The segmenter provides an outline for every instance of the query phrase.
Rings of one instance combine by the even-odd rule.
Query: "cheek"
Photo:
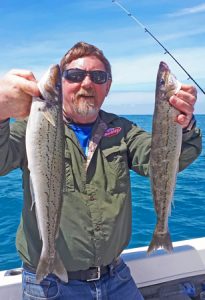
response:
[[[70,95],[68,94],[72,93],[73,88],[72,85],[68,85],[64,84],[63,83],[62,88],[63,95]]]
[[[105,97],[107,96],[107,91],[106,87],[102,88],[99,87],[99,89],[96,89],[97,94],[96,92],[97,96],[98,94],[98,102],[99,104],[103,102]]]
[[[65,83],[62,86],[62,91],[63,99],[65,102],[69,102],[77,92],[79,88],[75,84],[69,85]]]

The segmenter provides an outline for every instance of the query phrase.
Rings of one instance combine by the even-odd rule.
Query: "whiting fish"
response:
[[[68,281],[67,273],[56,249],[55,242],[59,232],[59,228],[62,200],[62,194],[64,178],[64,126],[62,112],[62,102],[61,79],[60,69],[58,65],[53,65],[42,78],[38,84],[41,95],[39,98],[34,97],[32,102],[31,109],[28,121],[26,135],[26,148],[28,160],[28,167],[30,171],[30,186],[32,198],[36,215],[40,238],[42,239],[42,249],[36,273],[36,279],[39,283],[47,274],[52,273],[56,274],[60,279],[66,282]]]
[[[153,118],[151,151],[150,156],[150,177],[155,209],[157,217],[157,224],[150,244],[148,250],[148,254],[160,247],[164,248],[167,252],[171,252],[173,248],[168,228],[168,217],[171,210],[171,204],[173,197],[178,169],[180,152],[181,152],[182,136],[182,127],[176,122],[176,118],[179,113],[179,111],[169,104],[169,97],[178,92],[182,84],[180,84],[170,70],[166,63],[161,62],[159,68],[157,76],[155,100],[155,106]]]

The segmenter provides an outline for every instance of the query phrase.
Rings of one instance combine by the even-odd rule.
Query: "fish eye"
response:
[[[160,80],[160,85],[165,85],[165,80],[163,79]]]

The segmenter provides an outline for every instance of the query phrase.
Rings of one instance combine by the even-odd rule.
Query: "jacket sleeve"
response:
[[[126,143],[128,148],[128,152],[129,168],[141,175],[145,176],[149,176],[149,159],[151,147],[151,134],[145,131],[133,123],[131,129],[127,132]],[[191,164],[199,155],[202,149],[202,141],[201,132],[199,128],[195,127],[192,130],[186,133],[183,133],[182,145],[181,154],[179,160],[179,171],[181,171]]]
[[[194,126],[194,127],[191,131],[184,133],[183,134],[182,142],[182,146],[180,158],[179,163],[179,171],[181,171],[191,164],[200,154],[202,150],[202,134],[200,129]]]
[[[9,120],[0,123],[0,175],[4,175],[16,168],[21,167],[25,161],[26,155],[25,143],[26,121],[17,121],[14,123],[9,124]]]

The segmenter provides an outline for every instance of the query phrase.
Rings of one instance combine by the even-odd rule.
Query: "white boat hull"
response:
[[[182,241],[173,243],[174,249],[174,253],[168,254],[162,250],[158,250],[153,254],[149,256],[146,255],[147,247],[142,247],[125,250],[123,253],[123,257],[129,266],[134,279],[138,286],[142,291],[153,286],[170,282],[183,280],[183,283],[188,278],[201,275],[204,275],[204,282],[205,280],[205,238]],[[0,300],[21,300],[21,269],[17,269],[10,271],[0,271]]]

